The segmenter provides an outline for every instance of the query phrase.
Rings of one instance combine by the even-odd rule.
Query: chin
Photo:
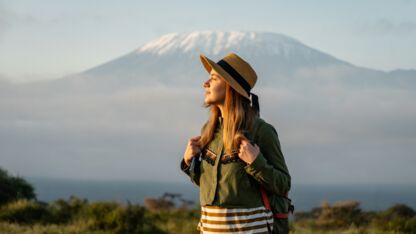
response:
[[[216,103],[216,102],[210,99],[206,99],[203,101],[207,104],[212,105]]]

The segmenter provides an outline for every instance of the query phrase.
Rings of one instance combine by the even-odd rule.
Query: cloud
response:
[[[279,93],[289,92],[283,88],[275,90],[262,91],[263,117],[275,124],[279,133],[283,149],[289,166],[292,170],[294,179],[298,183],[408,183],[412,183],[409,176],[413,176],[412,167],[416,161],[413,156],[413,146],[416,141],[416,128],[412,122],[416,115],[412,102],[416,95],[413,91],[393,88],[380,88],[354,89],[331,85],[321,85],[321,88],[312,88],[304,87],[297,89],[292,89],[293,95],[282,97]],[[350,174],[353,168],[354,173]]]
[[[147,89],[143,88],[132,89],[107,95],[96,94],[54,97],[33,97],[22,95],[11,96],[2,98],[0,102],[1,115],[0,120],[0,134],[2,149],[1,165],[32,175],[43,175],[57,177],[104,178],[126,178],[149,179],[155,178],[152,172],[159,167],[165,169],[170,173],[179,175],[175,166],[180,158],[189,134],[198,134],[204,117],[204,113],[195,97],[195,92],[187,89],[177,90],[169,90],[162,88]],[[169,179],[170,175],[163,178],[156,175],[156,179]],[[109,169],[115,171],[110,173]]]
[[[32,176],[38,176],[103,179],[128,179],[177,181],[184,180],[178,166],[186,146],[187,139],[198,134],[202,125],[208,116],[207,110],[202,108],[202,90],[191,88],[172,88],[162,86],[158,87],[134,87],[107,94],[91,93],[55,96],[38,96],[28,95],[22,90],[17,94],[2,97],[0,101],[0,145],[1,153],[0,164],[13,171]],[[416,162],[413,156],[416,129],[413,125],[416,114],[411,100],[415,100],[416,94],[408,90],[388,88],[360,89],[345,88],[341,85],[329,84],[311,88],[306,84],[302,86],[258,89],[262,118],[276,127],[287,163],[296,183],[377,183],[388,182],[414,183],[409,179],[416,176],[412,167]],[[155,170],[166,172],[156,174]]]

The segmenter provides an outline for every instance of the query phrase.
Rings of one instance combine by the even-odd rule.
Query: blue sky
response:
[[[282,33],[295,38],[307,45],[357,65],[386,71],[400,68],[405,69],[416,69],[416,48],[413,44],[416,40],[416,1],[410,1],[284,1],[183,1],[99,1],[93,0],[85,1],[77,0],[69,1],[47,0],[38,1],[22,0],[18,1],[0,0],[0,77],[19,82],[58,78],[71,73],[84,70],[120,56],[139,47],[148,41],[170,32],[187,32],[205,30],[223,30],[266,31]]]

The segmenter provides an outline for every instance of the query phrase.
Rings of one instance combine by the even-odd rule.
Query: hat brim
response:
[[[200,59],[204,67],[207,71],[209,73],[210,73],[212,69],[213,69],[223,77],[229,85],[241,95],[248,99],[250,99],[249,95],[247,93],[233,77],[220,66],[216,63],[202,54],[200,54]]]

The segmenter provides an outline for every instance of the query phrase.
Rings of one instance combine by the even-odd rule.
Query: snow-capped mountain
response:
[[[161,84],[171,87],[180,86],[200,86],[207,75],[199,59],[199,54],[203,53],[215,61],[219,60],[227,54],[233,52],[237,53],[251,64],[258,74],[257,87],[291,85],[305,84],[309,82],[328,82],[332,81],[343,82],[347,85],[371,86],[396,85],[416,87],[415,70],[404,72],[385,72],[356,66],[313,48],[307,46],[295,39],[279,33],[263,32],[250,32],[236,31],[232,32],[210,31],[201,31],[188,33],[170,33],[157,38],[126,54],[97,66],[73,75],[58,80],[41,82],[29,85],[33,88],[45,85],[53,85],[55,90],[65,91],[73,87],[78,90],[94,90],[109,91],[126,87]]]
[[[262,32],[234,32],[202,31],[204,32],[180,33],[174,33],[168,34],[149,42],[128,54],[88,70],[80,74],[92,77],[105,77],[109,79],[127,80],[134,83],[146,84],[155,82],[173,85],[195,84],[202,80],[193,78],[205,75],[199,60],[199,54],[203,53],[215,60],[219,60],[228,53],[235,52],[247,60],[255,69],[261,75],[268,79],[291,76],[299,68],[315,68],[321,66],[351,66],[351,65],[322,52],[309,47],[294,39],[281,34]],[[264,81],[274,82],[266,79]]]

